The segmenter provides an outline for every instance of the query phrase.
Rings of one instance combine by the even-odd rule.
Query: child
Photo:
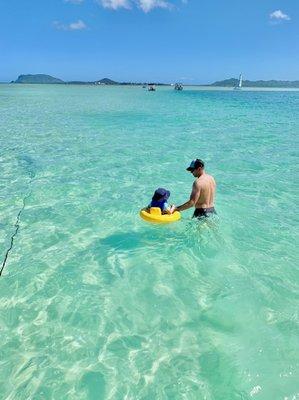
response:
[[[163,188],[158,188],[154,193],[152,200],[148,207],[149,208],[153,207],[157,207],[161,209],[162,214],[172,214],[175,208],[175,206],[174,205],[170,206],[167,202],[170,196],[170,191],[167,190]]]

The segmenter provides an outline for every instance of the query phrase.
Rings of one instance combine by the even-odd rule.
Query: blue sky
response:
[[[185,83],[207,83],[231,77],[237,77],[241,71],[246,79],[268,79],[299,80],[299,0],[293,0],[107,0],[0,0],[0,81],[15,80],[20,73],[45,73],[67,80],[94,80],[106,77],[119,81],[161,81],[166,82],[181,81]]]

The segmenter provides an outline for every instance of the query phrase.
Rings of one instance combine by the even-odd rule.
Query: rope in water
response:
[[[31,194],[32,190],[30,189],[29,191],[22,200],[23,201],[23,205],[19,212],[18,212],[15,224],[14,223],[15,229],[11,237],[10,244],[10,245],[5,254],[5,255],[0,271],[0,276],[2,276],[3,271],[7,263],[10,251],[13,249],[14,239],[16,236],[18,232],[20,225],[20,218],[22,213],[25,208],[27,198],[29,198]],[[30,183],[31,185],[32,180],[32,178]]]

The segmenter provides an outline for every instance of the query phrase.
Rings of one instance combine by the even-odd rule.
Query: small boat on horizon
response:
[[[242,84],[243,80],[242,75],[241,73],[239,76],[239,81],[238,85],[234,87],[234,90],[241,90],[242,88]]]
[[[155,84],[151,83],[153,84],[148,84],[148,91],[156,91],[156,89]]]
[[[180,83],[176,83],[174,87],[174,90],[181,91],[183,90],[183,85]]]

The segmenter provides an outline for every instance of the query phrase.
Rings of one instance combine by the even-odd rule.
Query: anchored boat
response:
[[[156,89],[155,84],[148,84],[148,91],[156,91]]]
[[[180,83],[176,83],[174,87],[174,90],[181,91],[183,90],[183,85]]]

